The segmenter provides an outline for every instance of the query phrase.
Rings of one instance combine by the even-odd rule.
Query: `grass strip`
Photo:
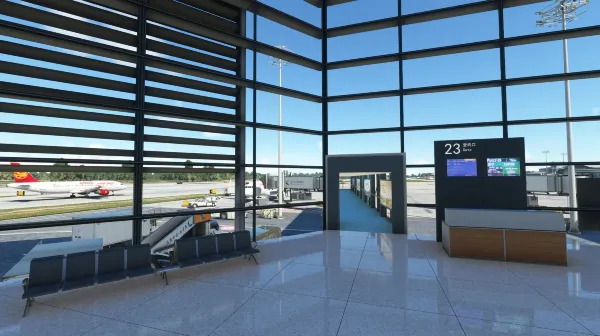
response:
[[[16,209],[9,209],[3,210],[0,214],[0,220],[5,220],[26,218],[42,216],[55,215],[69,213],[73,213],[85,211],[102,210],[122,207],[133,206],[133,200],[122,200],[120,201],[108,201],[96,203],[89,203],[66,205],[52,206],[36,207]],[[142,204],[151,204],[176,201],[208,196],[205,194],[191,194],[187,195],[168,196],[143,199]]]

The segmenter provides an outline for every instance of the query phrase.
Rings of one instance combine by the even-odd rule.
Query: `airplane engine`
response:
[[[99,191],[98,189],[98,194],[102,196],[108,196],[110,192],[109,190],[101,189]]]

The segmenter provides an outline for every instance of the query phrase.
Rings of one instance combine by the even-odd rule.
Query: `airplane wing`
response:
[[[100,188],[99,186],[91,186],[87,187],[83,187],[79,189],[75,189],[70,191],[70,193],[77,194],[87,194],[89,193],[98,191]]]

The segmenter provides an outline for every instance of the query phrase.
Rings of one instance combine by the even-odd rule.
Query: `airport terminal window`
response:
[[[567,153],[566,138],[566,132],[565,123],[554,123],[550,124],[528,125],[510,126],[508,132],[510,137],[525,137],[526,162],[536,162],[540,163],[549,162],[563,162],[567,160],[566,156],[563,157],[562,153]]]
[[[290,1],[268,0],[259,0],[260,2],[270,6],[276,9],[286,13],[297,18],[307,22],[315,26],[320,27],[321,23],[320,17],[321,15],[321,9],[304,1]]]
[[[175,212],[214,208],[214,231],[228,232],[236,229],[230,209],[247,197],[236,192],[236,172],[244,169],[237,182],[252,185],[254,171],[265,192],[266,209],[253,210],[253,203],[246,207],[245,227],[256,232],[256,239],[269,239],[323,229],[319,187],[291,195],[289,201],[312,204],[304,208],[282,206],[283,220],[271,219],[279,204],[272,200],[273,182],[269,178],[276,174],[278,161],[279,94],[283,94],[282,103],[283,138],[281,164],[288,177],[318,183],[323,173],[323,154],[407,153],[408,197],[410,222],[413,232],[425,233],[435,214],[424,205],[434,203],[433,142],[437,140],[503,137],[503,125],[511,137],[525,136],[528,177],[543,175],[564,164],[566,149],[565,123],[502,125],[501,49],[488,49],[437,56],[420,50],[464,43],[475,43],[499,38],[497,10],[467,14],[475,0],[441,1],[379,0],[376,7],[368,1],[353,1],[327,8],[329,28],[376,20],[389,23],[388,28],[371,30],[360,24],[349,30],[333,28],[327,41],[320,40],[321,9],[302,1],[263,0],[242,20],[241,12],[229,1],[219,18],[191,4],[154,2],[160,13],[145,25],[147,35],[137,35],[140,4],[132,2],[116,11],[93,5],[95,11],[79,11],[57,2],[43,1],[44,7],[20,1],[6,2],[3,19],[45,32],[4,29],[0,42],[3,58],[0,94],[0,136],[5,160],[0,179],[7,184],[30,177],[58,185],[78,183],[90,189],[71,189],[61,195],[17,195],[17,189],[1,188],[3,209],[0,224],[12,222],[30,223],[33,228],[0,235],[0,241],[56,242],[52,238],[72,240],[75,230],[70,226],[35,229],[42,222],[105,214],[99,223],[124,213],[128,218],[123,221],[127,241],[138,241],[170,220]],[[599,154],[588,149],[599,128],[599,78],[571,80],[574,154],[580,180],[600,167]],[[564,117],[564,82],[515,85],[507,82],[507,121]],[[562,73],[561,40],[523,45],[506,47],[507,78]],[[504,9],[505,38],[556,31],[562,27],[539,28],[534,25],[545,2]],[[598,44],[599,35],[569,39],[570,72],[592,71],[585,75],[593,78],[600,65],[589,50]],[[399,61],[353,67],[337,61],[398,53],[398,31],[403,35],[402,87]],[[292,51],[282,72],[283,91],[279,89],[279,69],[270,62],[271,47],[285,45]],[[600,24],[599,7],[591,5],[584,18],[568,23],[568,29],[588,28]],[[555,191],[535,195],[539,206],[565,208],[568,198]],[[408,21],[441,13],[462,15],[396,27],[399,2]],[[331,96],[379,92],[392,97],[331,102]],[[493,80],[489,88],[468,90],[469,86],[426,89],[430,86],[472,83]],[[454,127],[458,123],[494,122],[494,127]],[[142,237],[132,237],[131,226],[141,224]],[[114,191],[100,181],[113,181],[124,189]],[[322,66],[323,47],[327,47],[329,68]],[[256,33],[259,43],[256,60],[251,41]],[[292,15],[283,19],[270,16],[279,10]],[[369,133],[372,128],[391,128],[395,131]],[[9,161],[19,162],[25,169],[9,167]],[[143,54],[137,54],[137,45],[147,47]],[[142,220],[139,216],[153,216],[154,221]],[[83,18],[77,21],[60,12]],[[245,147],[241,146],[239,136],[245,136]],[[426,15],[409,15],[434,10]]]
[[[513,78],[533,76],[538,76],[559,73],[563,71],[562,45],[562,41],[553,41],[551,42],[522,45],[513,47],[506,48],[506,68],[507,78]],[[526,56],[531,54],[546,55],[542,61]]]
[[[6,187],[1,189],[3,210],[0,216],[0,225],[14,223],[32,223],[48,221],[67,221],[79,218],[83,216],[95,216],[102,212],[113,211],[121,216],[131,215],[133,204],[133,168],[127,166],[103,164],[103,165],[86,164],[80,159],[74,159],[74,163],[64,159],[56,162],[48,161],[44,163],[12,162],[9,167],[5,165],[0,173],[0,180],[5,181]]]
[[[321,95],[321,72],[311,68],[297,64],[292,61],[288,61],[284,60],[284,64],[282,71],[282,87],[307,93],[314,95]],[[264,83],[279,86],[279,65],[273,65],[274,58],[265,54],[257,53],[257,80]],[[282,44],[293,52],[295,44]],[[303,80],[297,80],[301,78]]]
[[[600,116],[600,97],[594,93],[600,92],[600,78],[593,78],[591,79],[569,81],[571,88],[571,99],[572,115],[573,117],[586,116]]]
[[[501,121],[502,117],[502,105],[500,88],[491,88],[487,89],[467,90],[437,93],[410,95],[404,96],[404,124],[407,126],[418,126],[429,125],[450,124]]]
[[[504,9],[504,21],[505,37],[511,37],[527,35],[545,32],[557,31],[562,29],[561,23],[552,27],[536,27],[536,22],[540,17],[537,13],[545,10],[554,3],[548,2],[541,2],[528,5],[518,6]],[[585,15],[585,19],[578,20],[568,23],[567,28],[572,29],[594,26],[600,24],[600,8],[592,3],[588,7]]]
[[[329,155],[350,154],[363,154],[386,153],[396,153],[401,152],[401,147],[400,132],[379,132],[375,133],[350,134],[336,135],[329,136]],[[348,146],[347,143],[352,143],[352,146]]]
[[[406,172],[407,178],[407,203],[413,205],[428,205],[435,204],[435,179],[434,168],[424,167],[426,168],[407,168]],[[412,206],[407,209],[409,217],[416,217],[423,220],[435,220],[435,208],[432,209],[424,206]]]
[[[329,28],[348,25],[393,17],[398,15],[398,0],[378,0],[377,6],[373,6],[371,2],[357,1],[349,2],[342,5],[332,6],[328,9],[328,20],[327,24]]]
[[[403,42],[403,51],[412,51],[422,49],[436,48],[446,46],[497,39],[498,37],[498,16],[496,11],[483,12],[483,13],[467,15],[407,25],[402,27]],[[468,34],[461,33],[468,30]],[[478,28],[473,30],[474,25]]]
[[[400,127],[400,102],[398,97],[387,97],[383,98],[357,100],[329,103],[328,109],[329,131],[361,129]]]
[[[322,127],[322,107],[320,103],[305,100],[282,96],[281,99],[281,126],[283,126],[321,131]],[[266,92],[257,92],[257,99],[256,103],[257,109],[256,113],[257,117],[257,122],[272,125],[280,125],[279,116],[280,108],[278,95]],[[247,114],[252,114],[251,109],[247,109]],[[284,70],[284,76],[286,76],[287,67]],[[290,77],[288,80],[292,80]]]
[[[254,137],[253,128],[249,127],[246,127],[245,130],[246,147],[245,150],[245,163],[248,164],[253,164],[254,162],[254,157],[253,153],[254,145]]]
[[[321,47],[320,40],[295,30],[273,21],[258,16],[257,29],[258,37],[258,41],[273,46],[280,46],[285,45],[294,53],[313,60],[320,60],[321,55],[320,50]],[[270,31],[277,31],[276,35],[264,33]],[[252,36],[250,32],[247,32],[248,36]]]
[[[282,165],[315,166],[323,166],[322,149],[322,136],[290,132],[281,132],[282,143],[281,141],[282,153],[280,163]],[[257,137],[256,141],[257,153],[256,151],[257,160],[256,164],[269,165],[278,165],[279,131],[261,129],[257,129]]]
[[[329,96],[391,90],[395,90],[399,89],[399,67],[397,62],[387,63],[372,65],[350,68],[345,68],[328,71],[329,83]],[[349,85],[346,83],[353,83],[353,85]]]
[[[401,4],[402,4],[402,14],[404,15],[417,13],[427,11],[442,9],[450,7],[458,6],[475,2],[478,2],[478,0],[454,0],[450,2],[443,0],[424,1],[416,0],[403,0]]]
[[[464,83],[500,79],[499,50],[497,49],[487,50],[426,58],[403,61],[404,85],[404,89],[441,85]]]
[[[335,37],[328,40],[328,59],[332,62],[367,57],[398,53],[398,31],[397,27],[378,30],[357,34]],[[386,41],[389,43],[381,43],[381,41]]]
[[[586,144],[597,143],[598,133],[600,129],[600,121],[591,121],[589,122],[580,122],[572,123],[573,145],[573,161],[583,162],[600,161],[600,154],[597,150],[593,150]]]
[[[508,120],[544,119],[545,118],[560,118],[565,116],[564,82],[549,82],[536,84],[507,86],[507,108]]]

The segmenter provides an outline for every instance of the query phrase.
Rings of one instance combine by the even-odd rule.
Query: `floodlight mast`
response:
[[[541,17],[536,23],[537,27],[551,27],[562,23],[562,30],[565,31],[568,23],[578,19],[578,17],[587,11],[589,4],[589,0],[556,0],[554,3],[548,6],[542,11],[535,13]],[[577,207],[577,201],[576,197],[577,191],[575,166],[568,164],[568,175],[570,188],[569,193],[569,206],[572,210]],[[567,141],[567,157],[569,163],[573,161],[572,127],[570,121],[566,121]],[[566,115],[567,119],[571,117],[570,85],[569,80],[565,80],[565,95]],[[579,233],[578,212],[570,210],[570,231],[573,233]],[[568,48],[567,39],[563,39],[564,74],[569,72],[568,57]]]
[[[269,59],[269,64],[279,67],[279,86],[282,87],[282,68],[290,63],[288,61],[278,58],[270,56]],[[283,204],[283,180],[280,167],[278,167],[278,204]],[[278,166],[282,165],[281,164],[282,148],[282,133],[280,129],[278,132]],[[282,97],[283,96],[279,95],[279,126],[282,126]],[[292,52],[285,45],[280,45],[275,47],[285,51]],[[282,209],[278,207],[278,218],[282,218]]]

